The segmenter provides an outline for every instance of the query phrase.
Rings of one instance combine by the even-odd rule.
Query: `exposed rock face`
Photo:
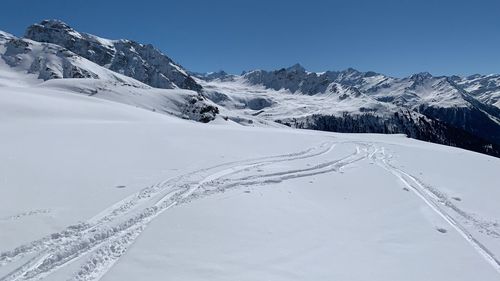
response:
[[[68,50],[56,45],[39,43],[30,40],[14,38],[5,43],[6,52],[2,55],[2,59],[9,65],[13,67],[20,67],[24,69],[29,73],[38,74],[38,78],[44,80],[64,78],[99,78],[98,74],[81,66],[81,58]]]
[[[189,98],[188,102],[185,107],[183,112],[187,119],[196,120],[203,123],[207,123],[215,119],[217,114],[219,114],[219,109],[215,106],[206,103],[204,99],[200,95],[194,96]]]
[[[243,75],[248,82],[252,84],[261,84],[268,88],[276,90],[286,89],[292,92],[299,92],[311,95],[325,92],[329,84],[334,81],[330,81],[325,77],[316,75],[316,73],[307,73],[301,65],[297,64],[288,68],[284,68],[274,71],[267,71],[259,70],[248,72]]]
[[[97,64],[119,73],[133,78],[153,87],[170,89],[177,87],[190,90],[201,91],[202,87],[180,66],[174,62],[167,56],[155,48],[151,45],[145,45],[129,40],[110,40],[98,37],[94,35],[78,32],[65,23],[57,20],[45,20],[40,23],[32,25],[26,30],[25,37],[40,42],[46,42],[59,45]]]
[[[0,59],[11,67],[10,71],[17,72],[20,77],[23,73],[33,74],[34,78],[40,79],[39,83],[43,83],[44,87],[50,87],[64,91],[97,97],[127,104],[151,110],[205,123],[215,119],[219,111],[217,107],[198,92],[177,89],[173,90],[157,89],[140,82],[135,79],[118,73],[86,59],[59,45],[22,38],[18,38],[5,32],[0,32]],[[66,81],[62,78],[91,78]]]

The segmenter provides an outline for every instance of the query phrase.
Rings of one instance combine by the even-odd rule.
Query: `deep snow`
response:
[[[42,87],[0,87],[0,172],[0,280],[342,280],[499,280],[500,234],[498,200],[500,194],[495,177],[500,167],[499,159],[459,149],[412,140],[400,135],[371,135],[339,134],[282,128],[243,127],[221,119],[209,124],[202,124],[103,99],[72,93],[51,85]]]

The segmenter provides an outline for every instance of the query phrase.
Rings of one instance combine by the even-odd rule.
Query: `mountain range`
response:
[[[364,72],[350,68],[342,71],[310,72],[299,64],[273,71],[255,70],[236,75],[224,72],[204,73],[189,72],[153,46],[129,40],[112,40],[77,31],[64,22],[57,20],[45,20],[27,28],[23,38],[19,38],[4,32],[0,32],[1,58],[10,68],[2,70],[4,77],[15,77],[19,79],[3,79],[4,83],[19,85],[43,85],[129,104],[155,111],[204,122],[221,119],[249,126],[289,126],[298,128],[357,133],[403,133],[412,138],[459,147],[500,157],[500,75],[444,76],[434,76],[428,73],[419,73],[401,79],[370,71]]]

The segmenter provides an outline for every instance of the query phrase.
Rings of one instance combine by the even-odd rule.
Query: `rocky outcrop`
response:
[[[65,23],[57,20],[45,20],[40,23],[32,25],[26,30],[25,37],[40,42],[45,42],[59,45],[99,65],[119,73],[133,78],[153,87],[170,89],[175,88],[179,88],[192,90],[200,92],[202,88],[183,68],[150,44],[146,45],[129,40],[112,40],[101,38],[97,36],[85,33],[81,33],[75,30]]]

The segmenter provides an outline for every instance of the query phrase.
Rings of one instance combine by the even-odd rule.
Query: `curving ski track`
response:
[[[129,247],[153,219],[175,205],[216,192],[222,192],[227,189],[236,186],[260,185],[278,182],[295,178],[337,171],[348,165],[366,158],[369,154],[367,145],[361,144],[357,145],[355,152],[342,158],[326,162],[307,168],[264,174],[260,180],[250,177],[231,178],[231,176],[281,162],[287,162],[304,159],[310,159],[330,153],[337,143],[329,142],[306,150],[295,153],[230,162],[199,170],[172,178],[146,188],[112,205],[86,222],[70,226],[61,231],[20,246],[10,251],[0,253],[0,266],[15,262],[31,254],[33,256],[8,274],[0,277],[0,281],[29,280],[39,280],[83,257],[88,256],[86,261],[70,280],[99,280],[126,251]]]
[[[446,195],[431,187],[412,175],[396,167],[389,163],[390,155],[386,154],[384,148],[371,143],[349,142],[350,145],[355,145],[355,151],[343,157],[318,163],[312,166],[264,173],[255,173],[265,167],[280,163],[306,159],[317,161],[316,157],[327,155],[341,142],[329,142],[295,153],[250,159],[225,163],[177,176],[148,187],[114,204],[87,221],[82,223],[70,226],[61,231],[20,246],[10,251],[0,253],[0,266],[16,262],[25,257],[30,257],[9,273],[0,277],[0,281],[29,280],[49,279],[52,273],[86,256],[80,268],[69,280],[85,281],[98,280],[117,262],[152,220],[173,206],[190,201],[197,198],[224,191],[234,187],[273,184],[292,179],[340,171],[347,166],[365,159],[370,159],[399,179],[406,187],[414,191],[418,197],[457,231],[486,260],[500,273],[500,262],[491,251],[462,224],[473,225],[491,237],[500,238],[500,232],[495,224],[479,219],[457,207]]]

